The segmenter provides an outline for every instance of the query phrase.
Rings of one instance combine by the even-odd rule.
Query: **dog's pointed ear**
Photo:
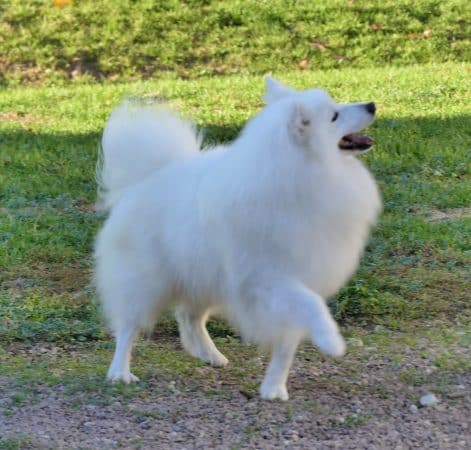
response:
[[[267,75],[265,78],[265,82],[266,92],[263,98],[267,104],[274,102],[282,97],[295,92],[293,89],[288,86],[284,85],[271,77]]]
[[[311,124],[311,120],[310,116],[303,105],[296,103],[293,114],[291,122],[291,130],[296,140],[300,143],[305,141]]]

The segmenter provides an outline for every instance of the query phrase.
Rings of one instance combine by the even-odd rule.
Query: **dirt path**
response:
[[[432,337],[416,339],[405,348],[403,341],[387,346],[384,342],[377,345],[365,345],[357,338],[350,340],[351,353],[340,363],[322,359],[306,344],[299,352],[289,381],[290,399],[287,403],[267,403],[258,398],[255,385],[266,363],[266,358],[254,357],[248,363],[256,371],[247,373],[247,379],[238,379],[230,369],[218,370],[201,366],[189,374],[163,374],[148,377],[139,390],[118,393],[99,389],[96,384],[81,384],[72,389],[70,383],[51,386],[36,381],[27,381],[29,395],[23,394],[14,376],[3,377],[0,382],[4,388],[0,396],[0,405],[4,410],[0,423],[0,449],[26,448],[77,449],[239,449],[243,448],[266,449],[284,448],[303,449],[471,449],[471,373],[465,368],[469,350],[465,339],[439,343]],[[419,399],[426,392],[434,392],[439,402],[432,406],[421,407]],[[180,352],[176,341],[159,344],[160,351]],[[225,352],[237,354],[243,344],[233,342],[227,349],[220,343]],[[44,357],[38,356],[35,361],[44,363]]]

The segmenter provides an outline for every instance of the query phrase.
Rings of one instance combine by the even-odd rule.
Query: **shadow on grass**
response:
[[[67,133],[42,133],[39,129],[0,130],[0,172],[2,179],[0,194],[0,201],[9,201],[13,196],[34,199],[46,197],[68,196],[92,202],[95,194],[95,166],[99,148],[101,132],[71,134]],[[452,117],[442,118],[438,117],[389,119],[380,117],[369,129],[369,133],[375,137],[376,145],[372,152],[366,155],[365,160],[372,164],[376,175],[385,176],[392,174],[416,174],[424,172],[424,164],[437,174],[457,178],[465,175],[468,171],[469,146],[471,141],[470,115],[459,115]],[[230,141],[237,137],[243,124],[219,124],[209,123],[202,127],[204,135],[204,145],[209,146]]]
[[[59,161],[81,162],[82,158],[89,159],[96,156],[101,136],[101,131],[88,133],[43,133],[35,129],[0,130],[0,151],[2,166],[8,166],[10,160],[16,160],[23,155],[27,155],[31,152],[39,152],[44,161],[39,168],[47,168],[47,163]],[[471,121],[471,115],[459,115],[451,117],[427,117],[395,118],[379,117],[370,128],[372,134],[388,135],[388,142],[377,142],[386,150],[404,145],[421,147],[427,143],[432,149],[438,146],[448,148],[469,147],[471,140],[471,129],[468,125]],[[209,145],[228,142],[236,138],[244,124],[222,124],[208,123],[200,127],[203,132],[205,140],[205,145]],[[23,164],[25,170],[28,164]],[[415,156],[420,157],[420,153]]]

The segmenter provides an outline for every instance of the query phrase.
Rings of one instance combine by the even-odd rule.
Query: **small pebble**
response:
[[[290,430],[289,435],[289,439],[292,441],[297,441],[299,438],[298,432],[295,430]]]
[[[420,403],[423,407],[430,406],[434,405],[438,403],[438,400],[436,396],[432,393],[429,393],[422,396],[419,401]]]
[[[418,411],[418,407],[414,404],[412,404],[409,409],[410,409],[410,412],[413,413],[417,413]]]

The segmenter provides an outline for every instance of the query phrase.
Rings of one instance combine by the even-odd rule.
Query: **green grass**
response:
[[[248,0],[226,0],[106,1],[81,0],[63,8],[53,7],[54,1],[4,0],[0,5],[0,83],[5,86],[25,82],[40,82],[59,83],[73,79],[122,80],[160,78],[165,74],[188,78],[230,74],[257,74],[289,70],[367,67],[453,61],[469,61],[471,55],[467,30],[471,17],[468,0],[367,0],[359,1],[337,0],[322,1]]]
[[[379,108],[378,120],[370,129],[378,145],[364,158],[378,180],[386,207],[357,274],[332,302],[333,313],[345,324],[375,323],[399,329],[432,319],[460,322],[469,321],[470,309],[468,294],[471,226],[469,212],[453,218],[471,199],[470,166],[470,100],[469,63],[471,55],[465,31],[471,17],[467,0],[309,1],[223,1],[198,0],[73,2],[60,9],[51,1],[6,0],[0,4],[0,281],[0,340],[79,342],[107,340],[90,284],[92,240],[104,217],[92,209],[95,196],[94,170],[101,130],[112,107],[126,95],[163,97],[206,130],[206,143],[225,142],[235,137],[245,122],[262,107],[263,73],[270,72],[300,88],[315,85],[326,87],[338,101],[375,100]],[[234,333],[224,322],[212,321],[209,328],[213,335],[222,336]],[[166,335],[176,335],[175,323],[165,317],[159,328]],[[437,210],[449,212],[449,219],[431,220]]]
[[[95,196],[94,171],[100,133],[113,106],[125,95],[161,95],[205,129],[207,142],[227,141],[235,136],[246,120],[260,109],[264,82],[260,76],[228,76],[187,81],[171,79],[123,84],[96,84],[71,86],[9,89],[0,96],[0,214],[0,279],[2,290],[0,297],[0,340],[49,341],[101,340],[105,336],[93,298],[90,281],[92,238],[104,217],[91,209]],[[471,188],[469,168],[470,114],[469,74],[463,63],[442,63],[400,68],[350,69],[300,73],[295,71],[279,75],[282,79],[300,88],[315,85],[325,86],[339,101],[374,100],[378,103],[378,119],[370,130],[377,143],[375,149],[363,158],[377,178],[384,198],[385,209],[380,222],[371,239],[358,273],[332,303],[335,315],[345,323],[378,323],[397,328],[406,327],[407,321],[435,319],[469,321],[470,306],[468,296],[471,224],[469,212],[461,217],[435,221],[429,219],[435,210],[454,210],[470,206]],[[221,322],[212,322],[212,331],[220,336],[232,332]],[[171,334],[176,333],[175,325],[167,320],[162,327]]]
[[[40,450],[42,448],[41,444],[33,441],[30,437],[25,435],[20,434],[12,437],[11,436],[6,438],[0,438],[0,450],[32,450],[36,449]]]

